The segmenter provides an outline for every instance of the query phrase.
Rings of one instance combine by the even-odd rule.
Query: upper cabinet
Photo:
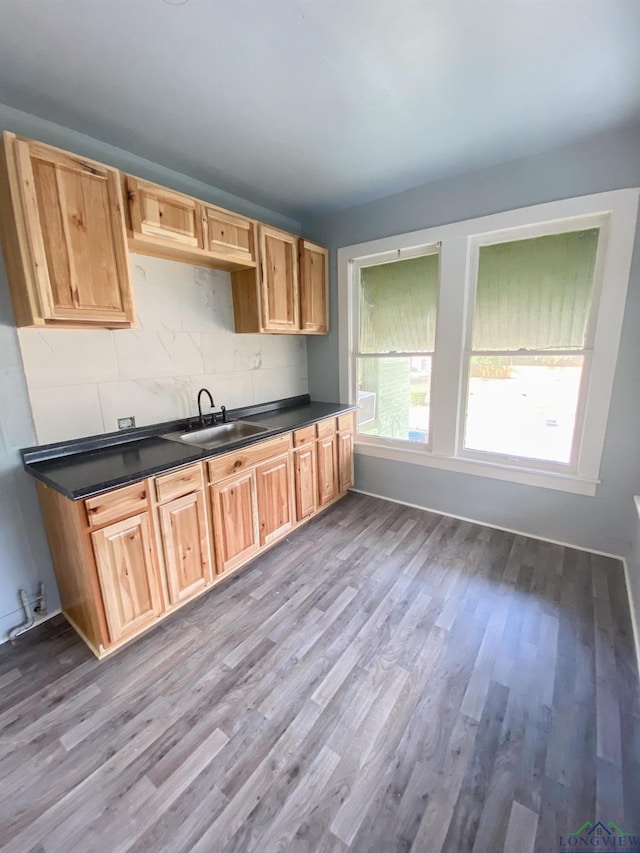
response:
[[[194,199],[156,185],[127,175],[126,187],[129,217],[133,239],[150,240],[160,245],[167,242],[187,247],[203,249],[202,223],[198,202]]]
[[[129,251],[230,271],[232,278],[235,332],[285,334],[327,334],[328,326],[327,249],[305,239],[68,152],[5,132],[0,157],[0,234],[17,326],[126,328],[135,325],[136,317],[127,255]]]
[[[0,211],[3,250],[17,326],[86,326],[114,328],[132,326],[135,320],[128,261],[119,172],[101,164],[4,132],[0,171]]]
[[[296,236],[260,224],[259,228],[262,313],[262,324],[265,331],[282,332],[297,332],[299,328],[299,302],[297,240]]]
[[[299,245],[301,321],[301,329],[304,333],[313,334],[328,334],[328,250],[324,247],[300,237]]]
[[[203,236],[205,250],[219,257],[228,257],[252,267],[256,265],[256,225],[253,221],[211,205],[203,205]]]
[[[327,251],[324,247],[277,229],[259,223],[258,228],[260,252],[258,269],[232,273],[235,332],[257,333],[322,334],[328,333],[328,304]]]
[[[133,251],[232,271],[256,268],[255,223],[249,219],[155,184],[127,175],[123,178],[127,202],[127,218],[129,233],[129,248]]]

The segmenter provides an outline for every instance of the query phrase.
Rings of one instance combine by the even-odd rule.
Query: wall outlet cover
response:
[[[135,416],[128,416],[128,417],[117,418],[118,428],[121,430],[126,429],[131,429],[135,427]]]

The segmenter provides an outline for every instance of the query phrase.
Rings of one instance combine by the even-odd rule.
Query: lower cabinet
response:
[[[256,467],[257,500],[260,546],[268,545],[291,530],[294,524],[292,472],[290,454],[275,459]]]
[[[355,422],[353,412],[336,418],[330,418],[317,423],[317,456],[318,502],[321,507],[330,503],[353,486],[353,439]]]
[[[335,433],[318,438],[317,443],[318,490],[318,497],[319,505],[323,506],[335,500],[338,494],[337,457],[337,437]]]
[[[315,441],[295,449],[294,454],[295,489],[296,503],[296,517],[299,522],[309,517],[315,513],[318,505],[317,500],[318,487],[317,466],[317,456],[316,445]]]
[[[339,489],[340,493],[344,493],[354,485],[353,454],[353,432],[348,431],[338,433],[338,473]]]
[[[173,500],[159,508],[162,543],[165,557],[166,576],[169,595],[172,605],[189,598],[202,591],[212,578],[210,553],[211,549],[208,530],[204,491],[200,490]]]
[[[240,474],[211,485],[210,489],[215,545],[219,572],[225,572],[245,562],[259,550],[259,539],[257,519],[256,478],[255,470],[251,469]]]
[[[219,577],[236,569],[339,497],[353,484],[352,421],[342,415],[252,444],[240,450],[210,458],[207,462],[192,464],[75,502],[41,483],[37,483],[64,614],[97,656],[102,657],[124,644],[182,604],[203,592]]]
[[[136,633],[153,621],[163,610],[156,568],[156,562],[151,531],[149,514],[145,512],[118,522],[91,533],[106,620],[111,641],[115,643],[130,634]]]

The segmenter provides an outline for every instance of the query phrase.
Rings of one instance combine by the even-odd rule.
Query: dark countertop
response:
[[[159,437],[172,431],[188,429],[188,420],[183,420],[115,433],[21,450],[25,471],[74,501],[175,468],[235,450],[285,432],[306,426],[316,421],[355,409],[355,406],[324,402],[313,402],[306,396],[230,411],[229,419],[248,421],[268,426],[268,430],[258,435],[231,442],[213,450],[206,450]]]

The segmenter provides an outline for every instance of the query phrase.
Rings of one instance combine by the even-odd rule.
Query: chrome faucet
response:
[[[205,420],[202,411],[202,407],[201,398],[203,394],[207,395],[209,399],[210,404],[212,411],[215,407],[214,401],[212,396],[208,389],[203,388],[198,392],[197,403],[198,401],[199,422],[201,426],[205,426]],[[212,424],[215,425],[216,423],[216,414],[214,410],[212,414]]]

